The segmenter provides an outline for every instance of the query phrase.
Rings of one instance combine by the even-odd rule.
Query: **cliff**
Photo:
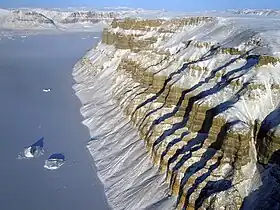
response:
[[[104,184],[109,203],[116,209],[280,209],[280,173],[279,168],[280,134],[279,125],[280,113],[279,109],[280,95],[280,41],[277,37],[280,33],[280,25],[269,18],[250,19],[252,18],[195,16],[168,20],[160,19],[130,19],[114,20],[110,26],[103,31],[102,41],[96,48],[91,50],[76,64],[73,75],[77,83],[74,87],[83,104],[81,111],[85,119],[84,124],[89,127],[92,137],[88,147],[96,162],[100,178]]]

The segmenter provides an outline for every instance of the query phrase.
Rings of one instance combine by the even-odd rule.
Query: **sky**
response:
[[[0,0],[0,8],[34,7],[53,8],[81,7],[82,6],[94,8],[100,8],[108,6],[124,6],[136,8],[153,9],[163,9],[175,11],[197,11],[214,10],[237,9],[244,9],[248,8],[253,9],[259,9],[263,8],[268,9],[280,9],[280,0]]]

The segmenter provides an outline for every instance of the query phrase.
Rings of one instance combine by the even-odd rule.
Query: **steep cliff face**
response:
[[[280,42],[277,37],[280,33],[280,24],[270,19],[252,19],[240,18],[236,17],[192,17],[168,20],[156,19],[152,20],[134,19],[114,20],[110,27],[104,30],[101,43],[87,54],[75,67],[73,74],[77,83],[74,87],[83,104],[81,111],[86,119],[84,122],[89,128],[93,137],[88,146],[96,162],[101,179],[104,183],[109,202],[115,209],[268,209],[280,209],[279,164],[280,138],[279,126],[280,78],[279,64]]]

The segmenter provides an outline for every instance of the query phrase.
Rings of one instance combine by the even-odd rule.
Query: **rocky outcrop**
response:
[[[254,201],[259,194],[265,200],[273,200],[275,206],[280,206],[278,197],[279,184],[277,152],[280,148],[279,117],[278,105],[280,101],[279,58],[270,52],[276,47],[266,42],[262,33],[258,33],[258,24],[251,23],[250,30],[245,30],[246,20],[243,25],[238,20],[212,17],[191,17],[171,20],[149,20],[129,19],[113,21],[111,26],[103,31],[102,42],[85,56],[76,66],[73,74],[78,84],[75,88],[84,105],[82,113],[86,118],[85,124],[90,128],[92,135],[96,136],[99,130],[107,130],[100,133],[96,142],[90,142],[89,147],[100,171],[110,203],[117,209],[139,209],[143,208],[158,209],[249,209],[258,209],[272,205]],[[133,136],[144,142],[147,153],[157,172],[149,178],[144,177],[150,171],[141,164],[144,153],[141,149],[141,155],[125,152],[133,138],[120,134],[130,130],[138,133]],[[127,170],[133,175],[132,182],[119,184],[115,176],[108,174],[111,170],[118,177]],[[145,196],[142,190],[150,183],[148,190],[161,188],[163,193],[156,198]],[[142,170],[126,166],[120,162],[132,158]],[[121,122],[112,118],[119,118],[127,123],[114,132],[110,131]],[[137,179],[140,183],[141,177],[147,182],[145,187],[137,188]],[[118,201],[125,206],[121,206],[115,200],[125,192],[128,197]],[[266,190],[272,182],[276,184],[274,190]],[[136,207],[136,199],[141,199],[140,204]],[[118,145],[116,151],[109,144]],[[95,94],[104,94],[105,100]],[[110,191],[119,189],[119,195]],[[125,144],[122,138],[129,138]],[[116,140],[107,139],[107,135]],[[93,112],[90,107],[100,113]],[[134,158],[133,154],[137,157],[138,163]],[[111,183],[106,188],[107,181]],[[114,157],[121,160],[114,161]],[[108,126],[108,130],[103,127]]]

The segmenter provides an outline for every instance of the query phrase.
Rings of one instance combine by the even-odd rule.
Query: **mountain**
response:
[[[92,30],[102,30],[105,26],[110,24],[114,19],[121,19],[131,17],[150,17],[156,18],[163,17],[168,12],[162,11],[152,11],[140,9],[120,8],[107,8],[100,10],[95,9],[91,10],[83,8],[77,8],[61,9],[21,8],[20,9],[0,10],[0,28],[5,29],[41,29],[70,30],[75,29],[85,30],[83,29]]]
[[[27,8],[7,10],[0,10],[0,28],[5,29],[90,30],[103,30],[102,39],[96,48],[90,50],[74,67],[73,76],[77,83],[73,87],[82,103],[81,112],[85,119],[83,123],[88,127],[92,138],[88,144],[88,148],[96,163],[99,176],[104,185],[109,204],[114,209],[240,209],[248,210],[270,209],[275,210],[280,209],[280,69],[280,18],[278,10],[246,10],[212,11],[188,14],[125,8],[119,7],[99,10],[82,8],[54,9],[33,9]]]
[[[73,86],[82,103],[81,112],[85,119],[83,123],[89,128],[92,139],[88,144],[88,148],[96,162],[99,176],[104,185],[108,201],[113,209],[246,209],[254,210],[265,209],[280,209],[280,85],[280,20],[277,16],[270,18],[265,15],[256,16],[211,12],[211,16],[189,16],[167,19],[141,19],[137,18],[115,19],[110,26],[103,30],[102,40],[97,47],[89,51],[74,67],[73,75],[77,84]]]
[[[23,28],[30,28],[28,27],[35,28],[55,28],[55,24],[53,20],[40,13],[34,11],[14,10],[9,12],[4,13],[4,15],[0,16],[0,20],[2,28],[16,28],[14,29]]]
[[[229,10],[228,12],[235,14],[244,15],[256,15],[261,16],[259,15],[266,16],[280,16],[280,10],[265,9],[255,10],[251,9],[248,9],[244,10]]]

